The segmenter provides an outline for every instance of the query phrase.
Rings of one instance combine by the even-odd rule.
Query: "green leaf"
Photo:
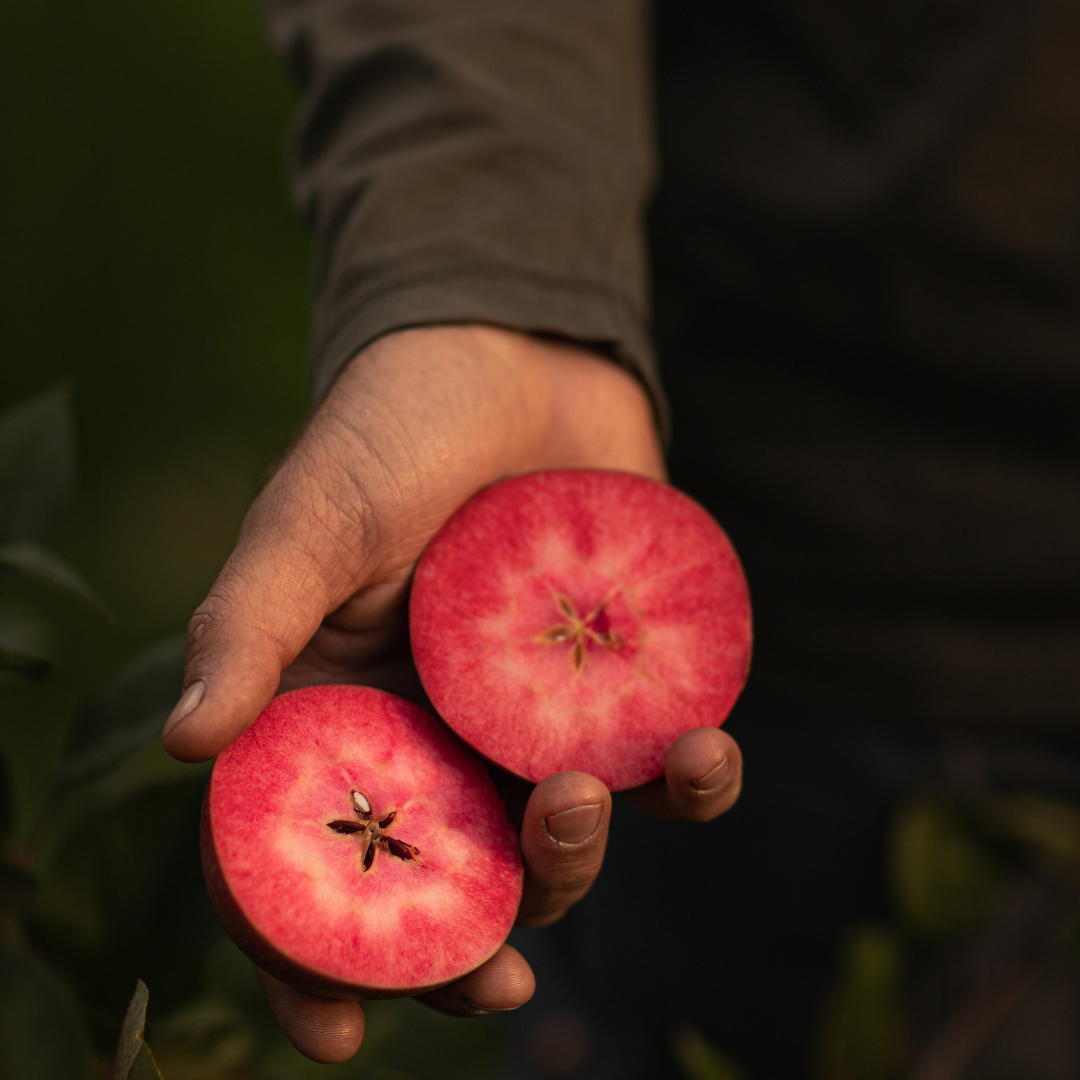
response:
[[[1001,796],[986,801],[981,808],[986,824],[994,833],[1005,836],[1036,855],[1038,862],[1051,871],[1076,873],[1080,868],[1080,811],[1075,806],[1039,796]]]
[[[43,679],[51,669],[50,661],[11,650],[0,646],[0,672],[15,673],[34,680]]]
[[[115,1026],[108,1034],[110,1041],[126,1009],[137,977],[154,986],[156,1005],[165,1016],[193,998],[202,987],[207,953],[220,938],[221,930],[201,877],[199,835],[205,776],[142,789],[120,804],[100,805],[67,824],[53,846],[30,912],[32,934],[45,959],[60,972],[86,1007]]]
[[[903,956],[896,934],[875,927],[863,927],[851,934],[843,953],[839,982],[825,1018],[818,1049],[820,1073],[826,1080],[889,1080],[897,1075],[905,1051],[906,1035],[903,1007]]]
[[[78,573],[64,561],[34,541],[21,541],[0,545],[0,565],[71,593],[96,607],[111,620],[112,615]]]
[[[15,821],[15,794],[10,769],[5,756],[0,752],[0,851],[4,850],[11,837]]]
[[[999,864],[985,843],[967,826],[963,817],[953,806],[942,801],[926,799],[910,803],[899,813],[894,825],[890,854],[890,872],[896,906],[909,927],[922,936],[942,939],[960,936],[975,930],[992,916],[1001,899],[1002,873]]]
[[[148,1045],[144,1042],[140,1045],[138,1054],[125,1080],[164,1080],[163,1076]]]
[[[113,1072],[113,1080],[163,1080],[152,1053],[144,1040],[145,1021],[149,994],[145,983],[139,979],[123,1022]]]
[[[93,1065],[90,1041],[81,1013],[62,984],[36,959],[0,942],[0,1076],[5,1080],[90,1080]]]
[[[40,539],[52,529],[69,505],[74,487],[75,473],[74,430],[70,402],[70,388],[63,384],[44,393],[19,403],[0,416],[0,543],[16,543]]]
[[[746,1075],[731,1058],[708,1041],[697,1028],[687,1025],[675,1029],[670,1041],[672,1054],[687,1080],[746,1080]]]
[[[127,1008],[121,1029],[114,1066],[114,1077],[118,1080],[126,1079],[137,1056],[145,1027],[145,1017],[149,994],[147,986],[140,978]]]
[[[182,638],[173,638],[160,643],[141,653],[95,693],[75,718],[69,730],[61,760],[54,773],[55,783],[65,785],[87,783],[108,772],[131,754],[159,736],[163,725],[179,696],[184,670],[184,647]]]

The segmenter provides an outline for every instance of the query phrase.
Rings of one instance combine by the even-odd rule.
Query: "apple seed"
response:
[[[537,636],[535,640],[542,644],[556,645],[572,641],[571,664],[575,675],[579,675],[584,667],[588,640],[608,650],[617,650],[625,643],[623,638],[611,630],[609,620],[604,609],[607,599],[598,604],[587,616],[581,619],[573,602],[565,594],[555,593],[553,597],[556,606],[566,622],[553,625]]]
[[[329,829],[341,834],[348,835],[362,833],[360,840],[364,873],[370,870],[374,862],[377,851],[382,850],[404,861],[413,861],[421,865],[418,848],[395,837],[388,836],[386,831],[396,818],[398,812],[394,808],[377,821],[370,800],[361,792],[352,789],[350,796],[353,807],[358,816],[364,819],[364,824],[346,820],[337,820],[327,823]]]

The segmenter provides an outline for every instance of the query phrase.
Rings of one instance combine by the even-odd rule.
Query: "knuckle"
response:
[[[586,862],[576,862],[570,865],[557,865],[531,869],[530,876],[536,889],[549,898],[552,904],[566,904],[566,897],[584,893],[592,884],[599,870],[600,864],[599,859],[593,859]]]
[[[225,625],[225,606],[220,597],[211,594],[196,610],[189,621],[185,636],[185,647],[189,662],[204,650],[207,637],[213,638],[215,630]]]
[[[736,804],[741,793],[741,777],[735,775],[727,784],[716,792],[704,796],[700,795],[684,804],[683,817],[691,821],[702,823],[710,821],[727,812]]]
[[[263,641],[268,650],[281,656],[285,654],[286,644],[273,620],[255,619],[248,603],[250,589],[238,564],[234,561],[230,561],[209,594],[192,615],[185,634],[185,648],[189,674],[221,647],[223,641],[238,634]]]

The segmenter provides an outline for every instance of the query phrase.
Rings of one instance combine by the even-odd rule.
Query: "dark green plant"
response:
[[[37,714],[32,722],[64,729],[39,804],[19,820],[10,765],[0,751],[0,1080],[180,1080],[299,1080],[314,1075],[365,1080],[408,1080],[408,1076],[476,1080],[491,1071],[495,1025],[456,1022],[405,1000],[371,1004],[364,1048],[352,1062],[336,1067],[315,1066],[294,1051],[273,1020],[249,962],[224,937],[205,892],[199,862],[199,824],[207,767],[182,766],[165,755],[157,735],[179,692],[184,665],[182,641],[176,637],[145,648],[88,696],[70,717]],[[74,482],[73,438],[68,389],[61,386],[0,415],[0,592],[18,583],[22,605],[11,610],[32,613],[36,589],[60,590],[109,619],[108,612],[75,571],[43,543],[70,501]],[[27,616],[25,633],[16,618],[0,623],[0,723],[5,723],[5,684],[46,679],[52,666],[49,655],[32,649],[36,622]],[[154,990],[148,1039],[144,1040],[149,985]]]
[[[14,800],[7,762],[0,761],[0,956],[0,1075],[34,1080],[58,1077],[90,1077],[93,1065],[88,1027],[71,993],[30,948],[24,917],[34,901],[38,882],[32,847],[16,843]],[[67,387],[60,387],[14,407],[0,418],[0,585],[17,576],[28,577],[98,603],[78,574],[40,543],[69,505],[74,485],[73,437]],[[49,660],[19,647],[19,625],[7,626],[7,640],[0,643],[0,673],[33,679],[45,678],[51,667]]]
[[[114,1068],[114,1080],[163,1080],[153,1054],[144,1038],[149,993],[145,983],[139,980],[125,1016],[121,1031]]]

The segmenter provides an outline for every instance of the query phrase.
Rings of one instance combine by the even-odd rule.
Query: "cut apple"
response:
[[[428,546],[417,568],[410,604],[411,647],[423,685],[437,711],[463,739],[496,764],[534,782],[561,770],[581,770],[597,777],[613,790],[635,787],[663,774],[666,750],[685,730],[723,723],[745,682],[751,653],[751,615],[748,589],[737,555],[723,530],[699,504],[670,486],[631,474],[590,469],[526,474],[483,489],[451,517]]]
[[[203,863],[210,892],[226,930],[253,961],[277,977],[315,993],[344,997],[375,997],[419,993],[462,977],[492,956],[505,939],[516,916],[522,888],[522,866],[516,835],[483,765],[444,725],[415,705],[377,690],[353,686],[322,686],[288,692],[275,699],[249,730],[217,757],[203,810]]]

